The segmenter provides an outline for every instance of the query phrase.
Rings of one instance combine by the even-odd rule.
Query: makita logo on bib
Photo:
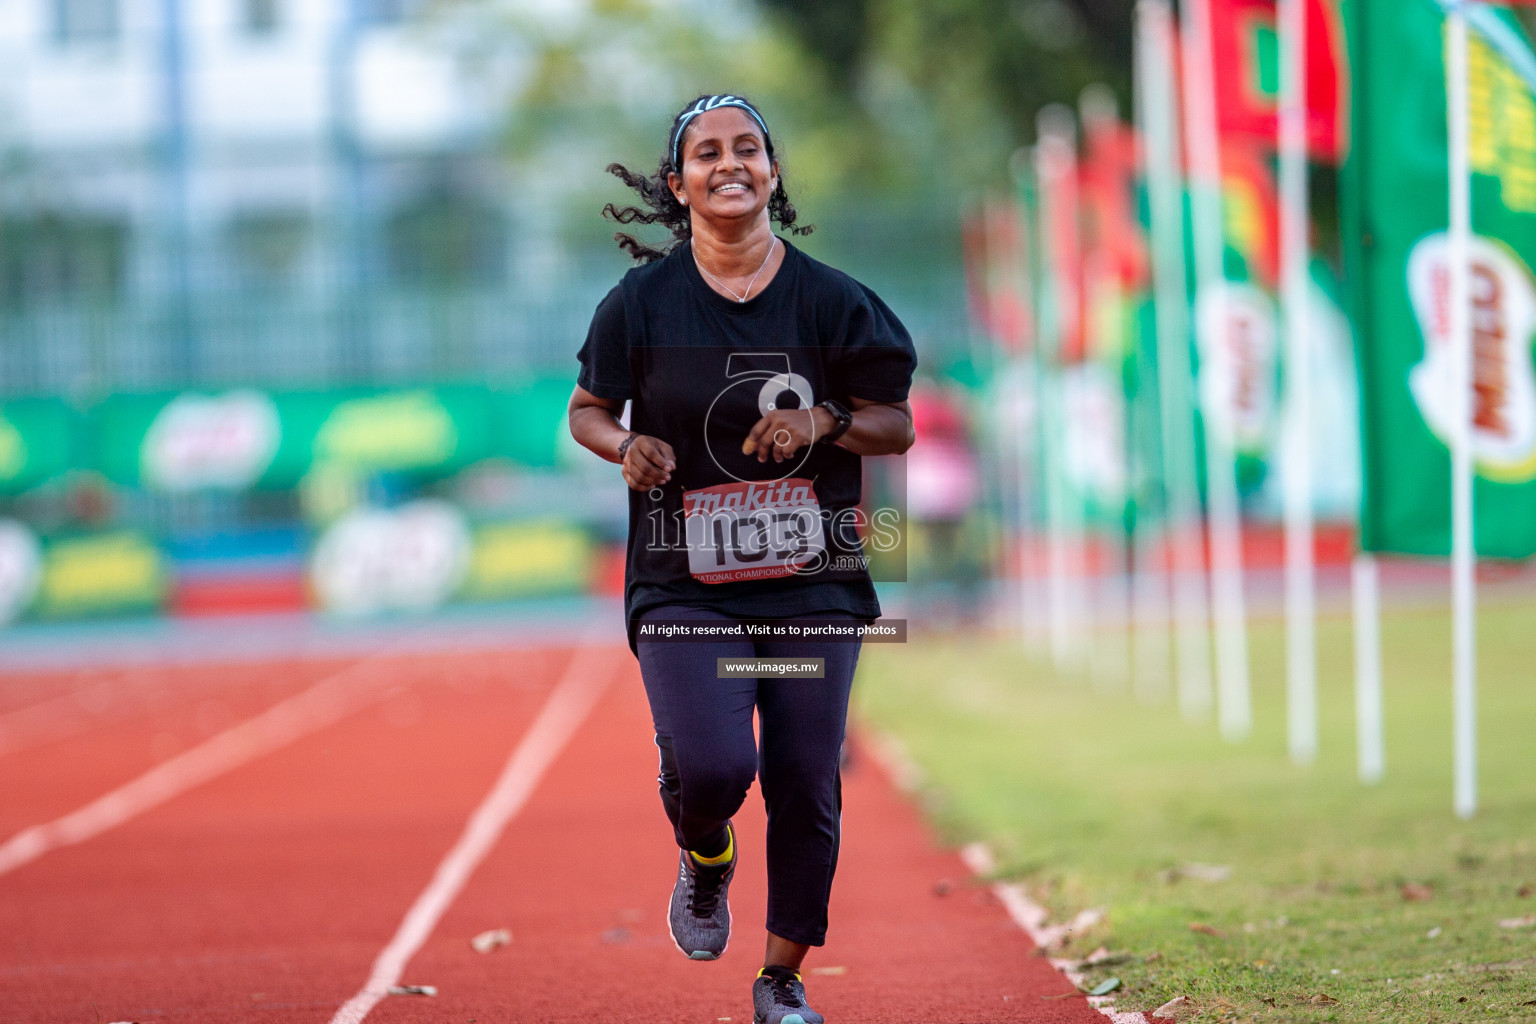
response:
[[[691,516],[722,510],[732,510],[746,512],[765,509],[817,505],[817,500],[810,482],[803,479],[789,479],[759,483],[728,484],[684,493],[685,513]]]

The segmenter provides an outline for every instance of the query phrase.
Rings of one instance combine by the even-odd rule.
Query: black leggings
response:
[[[724,824],[741,806],[755,776],[759,778],[767,815],[768,931],[791,941],[819,947],[825,940],[828,900],[838,855],[841,806],[839,766],[851,686],[861,644],[812,639],[799,641],[638,642],[638,658],[652,713],[660,759],[661,798],[680,848],[713,852],[725,848]],[[717,678],[717,657],[824,658],[825,679],[762,677]],[[733,621],[733,616],[695,606],[667,606],[643,612],[640,619]],[[862,621],[843,612],[817,613],[816,619]],[[755,744],[752,720],[754,706],[760,718],[761,750]]]

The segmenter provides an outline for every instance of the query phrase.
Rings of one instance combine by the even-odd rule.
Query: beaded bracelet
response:
[[[620,463],[624,462],[628,450],[633,443],[640,435],[636,432],[631,432],[620,444],[617,449],[618,457]]]

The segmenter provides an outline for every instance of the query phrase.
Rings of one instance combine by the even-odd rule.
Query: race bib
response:
[[[690,575],[703,582],[714,583],[780,577],[794,574],[826,551],[821,512],[811,481],[800,477],[773,481],[732,483],[683,492],[685,523]]]

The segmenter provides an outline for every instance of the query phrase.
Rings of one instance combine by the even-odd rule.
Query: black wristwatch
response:
[[[845,406],[834,400],[828,399],[821,402],[819,406],[826,409],[834,418],[835,424],[832,430],[817,439],[820,443],[835,444],[852,425],[852,414]]]

